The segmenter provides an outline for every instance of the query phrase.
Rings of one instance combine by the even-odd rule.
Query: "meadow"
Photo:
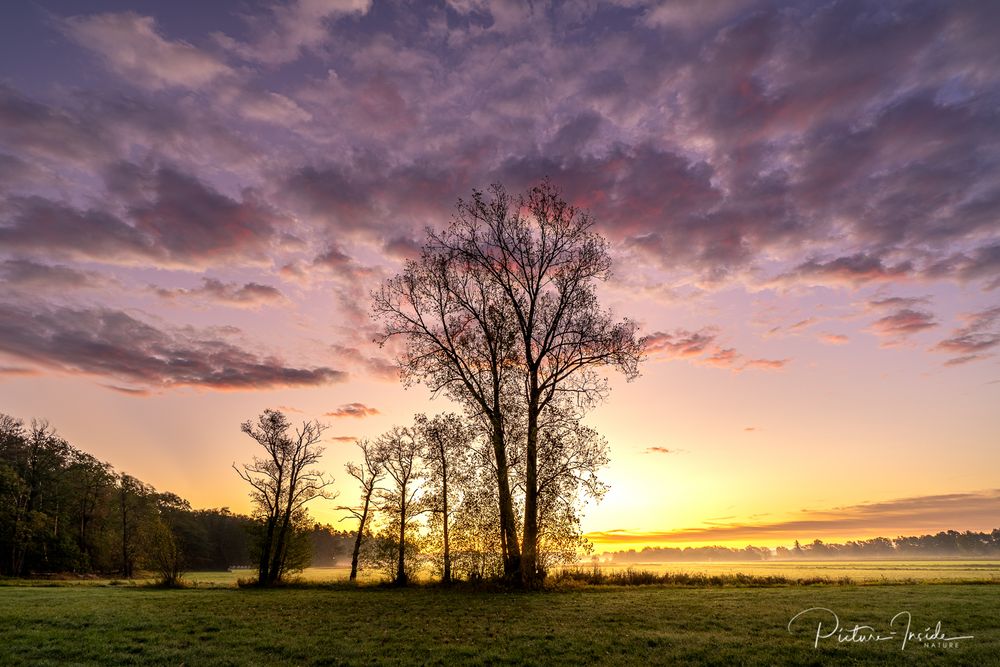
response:
[[[594,586],[568,582],[544,592],[527,593],[457,587],[419,586],[403,589],[375,585],[313,584],[266,590],[240,588],[221,582],[174,590],[92,581],[87,585],[11,585],[0,587],[0,664],[171,664],[267,665],[402,664],[740,664],[744,665],[911,664],[1000,665],[1000,586],[988,583],[895,583],[744,586]],[[847,634],[856,624],[869,625],[883,635],[902,628],[889,622],[899,612],[910,612],[914,633],[941,624],[943,635],[973,637],[949,643],[910,641],[904,648],[898,635],[881,642],[838,642],[835,636],[814,644],[818,621],[832,627],[828,612],[812,612],[788,629],[789,622],[798,612],[818,606],[836,613]]]
[[[792,580],[819,578],[838,580],[846,578],[858,583],[887,582],[963,582],[980,581],[1000,583],[1000,560],[926,560],[802,561],[776,561],[610,564],[605,562],[599,566],[602,571],[612,572],[630,569],[658,573],[700,573],[710,575],[721,575],[741,573],[753,576],[771,576],[784,577]]]
[[[868,561],[779,561],[600,564],[596,567],[603,573],[648,572],[658,576],[673,574],[701,575],[706,577],[742,574],[754,577],[786,579],[788,583],[817,579],[861,584],[884,583],[1000,583],[1000,561],[990,560],[872,560]],[[184,583],[190,587],[235,587],[241,579],[252,578],[255,572],[249,569],[236,569],[228,571],[189,572],[184,575]],[[307,584],[332,584],[348,582],[349,566],[311,567],[294,576],[296,581]],[[133,580],[125,581],[107,577],[67,578],[55,579],[60,585],[144,585],[153,583],[152,575],[140,575]],[[38,579],[32,580],[0,579],[0,585],[49,585],[53,580]],[[385,578],[377,572],[361,570],[358,581],[363,584],[379,583]],[[595,566],[586,562],[566,568],[591,572]],[[423,570],[416,575],[416,581],[429,582],[433,577]]]

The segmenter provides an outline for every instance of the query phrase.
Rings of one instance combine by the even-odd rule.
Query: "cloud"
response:
[[[832,345],[843,345],[848,343],[850,339],[847,335],[835,333],[822,333],[819,338],[820,341]]]
[[[913,335],[938,325],[932,313],[925,311],[908,308],[903,308],[881,318],[871,324],[869,330],[884,339],[883,345],[891,345],[899,343]]]
[[[246,119],[271,124],[288,128],[309,122],[314,116],[302,108],[293,99],[281,94],[245,85],[229,85],[217,88],[215,92],[219,102]]]
[[[14,366],[0,366],[0,376],[11,376],[16,377],[38,375],[38,370],[33,368]]]
[[[941,260],[929,268],[928,272],[931,277],[953,275],[965,282],[982,279],[986,280],[986,289],[992,290],[1000,286],[1000,242],[976,248],[968,253],[957,253]]]
[[[424,225],[445,225],[456,197],[497,180],[516,192],[549,174],[573,202],[590,209],[621,257],[617,271],[675,292],[698,288],[710,296],[731,285],[802,287],[961,282],[969,289],[994,289],[1000,282],[1000,199],[997,94],[1000,78],[992,62],[1000,16],[988,3],[907,3],[886,11],[878,2],[658,4],[642,2],[576,4],[531,11],[512,3],[461,2],[413,9],[394,3],[304,1],[248,4],[242,26],[222,11],[215,36],[196,33],[196,26],[127,12],[56,19],[62,31],[124,77],[90,85],[97,77],[89,58],[31,86],[32,97],[0,85],[0,242],[6,254],[49,266],[74,260],[159,268],[204,270],[225,263],[285,267],[282,275],[360,283],[375,280],[383,266],[415,255]],[[677,331],[658,331],[650,341],[655,354],[737,370],[763,368],[763,354],[730,348],[720,334],[700,352]],[[918,303],[884,307],[883,338],[907,337],[889,317],[901,310],[930,311]],[[359,316],[357,292],[333,304],[351,326]],[[77,48],[55,42],[44,57],[58,63]],[[302,244],[291,254],[285,241],[293,232]],[[956,352],[946,364],[976,357]]]
[[[873,281],[893,281],[906,276],[914,270],[911,262],[906,261],[890,266],[885,263],[883,258],[873,256],[863,253],[824,260],[812,258],[800,264],[782,277],[785,281],[802,282],[817,284],[845,284],[856,285]]]
[[[648,454],[673,454],[679,451],[675,449],[669,449],[664,447],[656,446],[648,447],[643,451]]]
[[[814,324],[819,320],[815,317],[810,317],[799,321],[791,325],[787,329],[790,331],[798,331],[806,328]]]
[[[332,277],[338,279],[347,285],[356,285],[375,282],[379,276],[378,269],[363,265],[336,244],[332,244],[325,250],[319,254],[310,262],[293,262],[282,267],[282,273],[290,278],[303,279],[318,277]]]
[[[791,359],[771,359],[760,358],[756,359],[752,359],[747,361],[741,366],[741,370],[751,368],[757,368],[767,370],[783,370],[791,361]]]
[[[965,325],[954,330],[951,336],[941,341],[931,348],[932,350],[957,355],[946,361],[946,365],[954,366],[986,358],[990,356],[989,352],[1000,344],[1000,307],[994,307],[964,316]]]
[[[60,24],[65,34],[83,47],[101,56],[112,70],[138,86],[154,89],[174,87],[201,88],[222,77],[233,74],[233,70],[217,57],[182,41],[170,41],[160,35],[154,18],[130,12],[71,17],[62,20]]]
[[[69,160],[76,163],[88,163],[96,156],[107,155],[111,135],[103,126],[91,124],[65,110],[51,107],[32,100],[10,87],[0,82],[0,138],[9,149],[14,149],[29,155],[59,161]],[[7,169],[14,169],[19,174],[32,165],[16,155],[6,155]]]
[[[58,290],[93,289],[105,287],[112,283],[111,279],[96,272],[80,270],[69,266],[44,264],[25,259],[10,259],[0,261],[0,278],[8,287],[31,290]]]
[[[671,333],[658,331],[646,337],[645,351],[653,357],[667,360],[678,359],[685,359],[697,364],[740,371],[750,369],[781,370],[792,360],[788,359],[745,359],[744,355],[733,348],[724,348],[717,344],[719,333],[715,327],[706,327],[694,332],[684,329],[678,329]],[[803,320],[792,327],[802,328],[810,324],[811,320]]]
[[[884,309],[895,308],[899,309],[912,308],[930,303],[931,299],[929,296],[917,297],[901,297],[894,296],[870,300],[867,304],[868,309]]]
[[[190,297],[208,300],[216,303],[244,307],[257,307],[283,301],[285,298],[281,291],[274,287],[254,282],[249,282],[244,284],[234,283],[225,283],[217,279],[207,277],[202,279],[203,283],[201,287],[191,289],[175,288],[155,288],[155,294],[167,299],[186,298]]]
[[[711,328],[705,328],[695,332],[682,329],[678,329],[671,333],[658,331],[646,337],[645,351],[651,355],[664,356],[668,358],[681,358],[702,355],[714,341],[718,335],[717,331]]]
[[[217,42],[226,49],[247,61],[278,65],[289,63],[298,59],[303,51],[321,46],[330,36],[326,22],[345,16],[366,14],[371,6],[371,0],[295,0],[287,3],[275,3],[269,9],[268,15],[248,17],[253,39],[249,42],[241,42],[219,32],[214,35]]]
[[[718,348],[709,356],[704,358],[702,361],[705,365],[728,368],[733,366],[740,359],[741,355],[733,348]]]
[[[134,263],[140,259],[152,259],[164,264],[198,265],[223,258],[262,261],[279,225],[285,224],[285,218],[259,199],[253,191],[245,190],[240,201],[229,198],[192,176],[165,165],[148,171],[130,163],[118,163],[107,174],[108,190],[123,203],[125,218],[101,209],[82,210],[38,196],[12,198],[8,201],[11,223],[0,227],[0,243],[8,249],[111,263]]]
[[[399,368],[396,363],[383,357],[366,355],[357,348],[343,345],[332,345],[331,350],[338,359],[362,370],[367,374],[378,379],[393,381],[399,381]]]
[[[376,409],[360,403],[355,402],[343,405],[332,411],[323,414],[324,416],[331,417],[348,417],[361,418],[376,415],[381,413]]]
[[[587,534],[588,539],[604,544],[625,543],[662,543],[683,542],[803,540],[828,537],[855,538],[909,534],[916,532],[937,532],[943,530],[992,530],[1000,513],[1000,489],[987,491],[911,497],[823,510],[804,511],[801,517],[780,521],[753,523],[731,522],[708,526],[656,532],[608,531]]]
[[[103,384],[104,387],[115,392],[130,396],[146,397],[152,394],[148,389],[126,387],[109,384]]]
[[[327,367],[301,368],[286,365],[277,357],[259,356],[215,336],[211,332],[194,330],[160,330],[122,311],[104,308],[30,307],[0,302],[0,352],[64,372],[77,372],[129,381],[145,388],[169,388],[186,386],[217,390],[246,390],[322,385],[346,380],[346,373]]]

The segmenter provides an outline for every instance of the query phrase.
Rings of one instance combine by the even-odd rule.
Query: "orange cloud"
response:
[[[784,540],[824,538],[830,536],[858,538],[950,530],[993,530],[1000,522],[1000,488],[987,491],[912,497],[823,510],[805,510],[800,517],[788,520],[756,523],[731,522],[705,526],[662,531],[631,531],[619,529],[588,533],[586,537],[593,542],[611,545],[620,544],[705,543]]]
[[[330,412],[324,413],[324,416],[337,418],[344,417],[351,417],[360,418],[380,414],[378,410],[357,402],[346,404]]]

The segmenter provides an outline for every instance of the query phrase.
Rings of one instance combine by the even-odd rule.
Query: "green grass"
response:
[[[381,587],[351,588],[343,585],[267,590],[212,588],[161,590],[138,586],[0,587],[0,664],[161,664],[165,665],[328,664],[723,664],[727,665],[926,664],[1000,665],[1000,587],[994,585],[898,584],[857,586],[836,585],[714,588],[574,586],[538,593],[479,592],[464,588],[421,587],[401,590]],[[941,621],[946,633],[976,636],[948,650],[912,644],[901,652],[898,642],[838,645],[830,639],[813,648],[814,623],[790,635],[786,627],[793,614],[816,605],[836,611],[845,625],[870,624],[882,630],[896,612],[909,611],[920,630]]]

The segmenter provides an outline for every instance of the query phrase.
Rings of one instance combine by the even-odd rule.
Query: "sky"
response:
[[[345,503],[354,496],[342,466],[354,457],[353,438],[372,437],[423,412],[452,409],[422,386],[401,386],[391,351],[374,345],[368,295],[418,251],[426,228],[447,225],[457,199],[496,182],[517,193],[549,176],[569,201],[590,211],[613,249],[614,275],[599,288],[603,305],[638,322],[649,346],[638,380],[612,377],[609,399],[586,417],[610,442],[609,494],[588,508],[583,526],[599,550],[707,544],[762,545],[1000,527],[1000,46],[1000,4],[988,2],[649,2],[642,0],[535,2],[337,0],[157,2],[35,0],[4,4],[0,26],[0,410],[25,419],[46,417],[73,445],[197,506],[249,510],[245,487],[230,466],[256,454],[238,425],[269,407],[329,424],[324,463]],[[336,501],[311,507],[318,519],[337,522]]]

